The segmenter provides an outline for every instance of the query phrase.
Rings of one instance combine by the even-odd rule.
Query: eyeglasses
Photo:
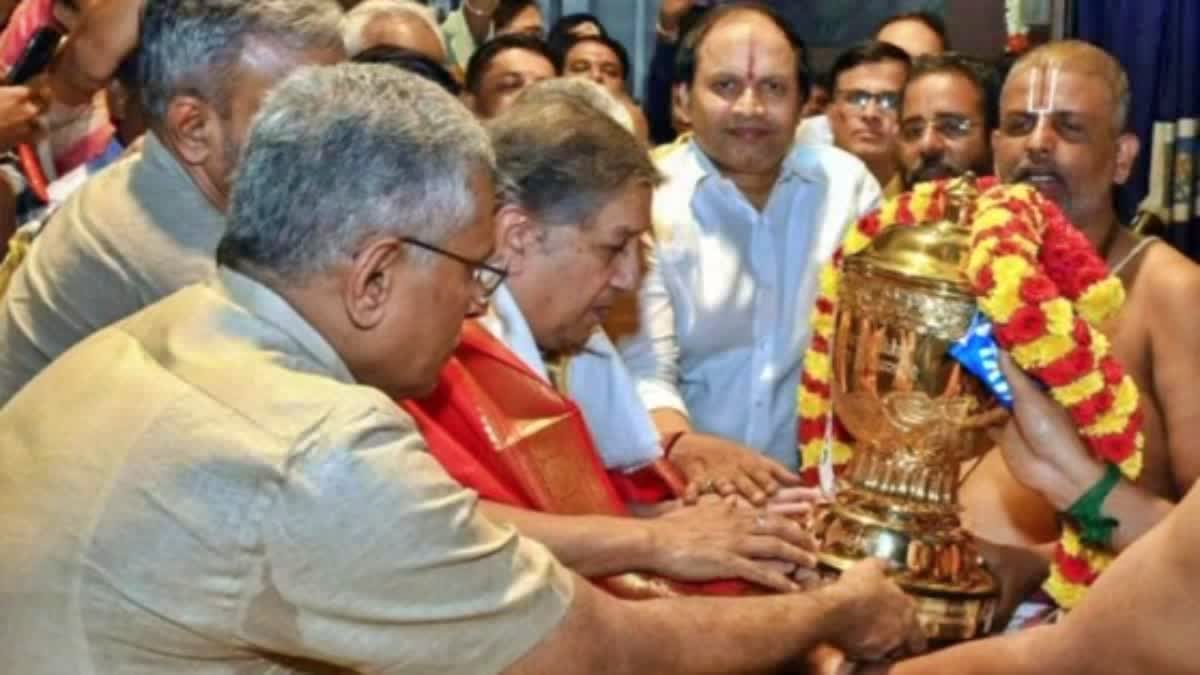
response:
[[[944,114],[939,114],[932,120],[921,118],[906,119],[901,123],[900,132],[902,139],[908,142],[915,142],[923,136],[930,125],[939,136],[952,139],[962,138],[970,134],[977,124],[969,118],[960,115]]]
[[[838,92],[838,98],[846,104],[860,111],[865,111],[872,101],[876,102],[880,110],[886,113],[893,114],[898,111],[900,104],[900,93],[891,91],[877,92],[871,92],[864,90],[847,90]]]
[[[406,243],[449,258],[462,264],[471,270],[473,280],[483,292],[481,300],[486,300],[492,296],[507,276],[508,270],[491,265],[482,261],[473,260],[447,250],[413,238],[406,237],[401,240]]]

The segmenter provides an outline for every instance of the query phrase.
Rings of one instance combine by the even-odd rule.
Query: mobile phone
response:
[[[9,86],[23,85],[46,69],[50,63],[63,36],[61,32],[51,27],[44,27],[36,31],[13,67],[8,73],[5,82]]]

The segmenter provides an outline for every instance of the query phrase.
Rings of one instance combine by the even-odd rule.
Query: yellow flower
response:
[[[1012,316],[1022,305],[1017,289],[1012,287],[1002,288],[998,285],[989,295],[977,301],[979,306],[987,316],[997,323],[1007,323]]]
[[[1050,335],[1045,335],[1032,342],[1016,346],[1011,351],[1012,356],[1023,369],[1038,368],[1044,367],[1069,354],[1076,348],[1072,336]]]
[[[977,277],[983,267],[988,264],[992,256],[992,251],[999,242],[997,238],[990,238],[974,244],[973,243],[967,262],[966,272],[969,278],[974,279]]]
[[[828,413],[830,409],[829,401],[823,397],[803,392],[799,395],[799,408],[801,417],[808,419],[822,417]]]
[[[831,371],[831,363],[829,355],[811,349],[806,356],[804,365],[807,373],[815,379],[824,382],[828,382]]]
[[[1104,382],[1102,375],[1098,372],[1094,371],[1065,386],[1052,388],[1051,393],[1056,400],[1062,405],[1069,408],[1078,404],[1103,390]]]
[[[832,263],[828,263],[821,269],[820,276],[820,295],[827,299],[835,302],[838,296],[839,288],[840,275],[837,269]]]
[[[972,224],[972,230],[973,236],[977,236],[981,233],[987,230],[1002,227],[1008,224],[1013,217],[1012,212],[1004,208],[991,207],[977,214]]]
[[[1090,324],[1092,326],[1090,330],[1091,340],[1091,349],[1093,353],[1098,361],[1111,352],[1111,343],[1107,337],[1098,330],[1095,329],[1094,325]]]
[[[892,226],[896,223],[899,204],[899,197],[894,197],[885,201],[880,210],[880,218],[881,226],[885,228]]]
[[[1125,375],[1117,387],[1113,411],[1126,416],[1131,416],[1136,411],[1139,401],[1139,391],[1137,386],[1131,376]]]
[[[1109,412],[1101,416],[1092,424],[1084,428],[1079,432],[1086,437],[1097,437],[1115,434],[1123,432],[1127,428],[1129,421],[1129,416],[1126,414],[1121,414],[1110,410]]]
[[[1123,475],[1131,480],[1136,480],[1141,473],[1143,469],[1144,454],[1140,451],[1135,453],[1118,465]]]
[[[1040,307],[1047,319],[1047,333],[1054,335],[1071,335],[1074,323],[1074,313],[1069,301],[1064,298],[1057,298],[1041,303]]]
[[[1125,298],[1125,290],[1120,280],[1114,276],[1109,277],[1088,287],[1078,298],[1076,305],[1083,317],[1093,325],[1101,323],[1111,317],[1121,308]]]
[[[1065,553],[1073,557],[1078,557],[1083,547],[1076,530],[1070,526],[1064,526],[1062,530],[1060,541]]]
[[[815,312],[811,319],[812,323],[812,329],[815,334],[824,337],[828,339],[832,334],[834,326],[834,315],[822,312]]]
[[[870,245],[872,239],[868,237],[855,225],[849,231],[843,243],[843,249],[844,255],[849,256],[854,255],[860,252]]]
[[[1032,273],[1029,261],[1022,257],[1010,254],[997,257],[992,264],[993,274],[997,287],[1011,287],[1018,288],[1023,280]]]

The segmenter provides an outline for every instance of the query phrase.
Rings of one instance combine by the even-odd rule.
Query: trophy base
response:
[[[985,636],[991,631],[998,598],[990,572],[980,569],[994,589],[990,591],[976,591],[952,590],[944,586],[924,584],[904,579],[902,573],[894,580],[917,602],[917,618],[927,638],[934,647],[970,640]],[[851,561],[820,553],[818,557],[824,575],[835,577],[858,561]]]
[[[976,553],[972,538],[958,526],[957,518],[943,511],[934,519],[919,518],[920,523],[904,518],[898,522],[879,513],[868,514],[850,504],[859,501],[844,493],[839,498],[839,503],[818,512],[815,533],[823,548],[818,558],[823,568],[834,577],[863,559],[877,558],[889,561],[894,569],[892,579],[918,602],[918,618],[930,642],[945,644],[978,638],[991,631],[999,594],[998,582]]]

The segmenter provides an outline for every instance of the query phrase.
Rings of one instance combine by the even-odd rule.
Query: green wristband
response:
[[[1119,526],[1119,520],[1104,515],[1102,511],[1103,503],[1121,479],[1120,469],[1114,464],[1108,463],[1104,474],[1099,481],[1066,510],[1065,515],[1079,528],[1081,541],[1086,545],[1111,550],[1113,531]]]

